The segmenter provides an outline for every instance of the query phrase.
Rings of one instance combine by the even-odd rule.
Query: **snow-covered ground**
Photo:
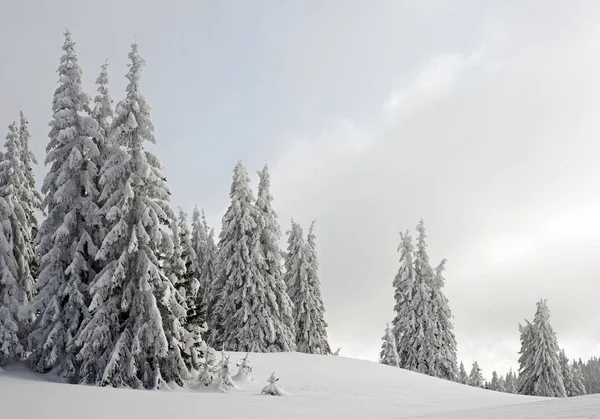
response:
[[[0,419],[92,419],[141,418],[148,419],[183,418],[187,419],[204,418],[258,419],[331,418],[407,418],[430,417],[465,418],[600,418],[600,395],[596,395],[565,399],[546,399],[506,394],[473,388],[366,361],[334,356],[322,356],[293,353],[274,354],[249,354],[255,382],[243,384],[239,391],[228,394],[201,392],[191,389],[172,391],[144,391],[61,384],[49,377],[30,372],[22,365],[9,365],[0,374]],[[282,397],[259,395],[272,371],[280,378],[279,382],[290,395]],[[232,353],[231,366],[239,363],[243,354]]]

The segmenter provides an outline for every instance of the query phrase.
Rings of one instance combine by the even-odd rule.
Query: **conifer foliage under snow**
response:
[[[520,365],[519,392],[523,394],[547,397],[565,397],[566,395],[559,356],[559,349],[556,336],[549,322],[550,313],[545,300],[540,300],[537,304],[537,308],[533,323],[527,323],[525,327],[520,327],[522,347],[519,361]]]
[[[169,204],[169,191],[158,159],[144,148],[144,141],[155,143],[154,129],[150,119],[150,108],[140,90],[140,77],[144,61],[139,55],[137,45],[133,44],[129,57],[131,64],[127,77],[129,81],[126,98],[118,104],[116,116],[112,128],[116,144],[110,157],[103,167],[100,181],[101,189],[102,214],[108,222],[108,232],[97,254],[97,259],[106,265],[89,287],[92,298],[90,309],[92,317],[77,339],[82,348],[78,357],[89,361],[85,373],[96,382],[106,385],[140,388],[156,388],[169,381],[181,382],[190,376],[181,356],[180,344],[186,341],[186,331],[182,325],[186,314],[185,301],[161,268],[159,256],[173,254],[173,243],[165,227],[173,225],[174,215]]]
[[[294,315],[297,351],[316,354],[332,354],[328,341],[326,329],[327,325],[324,319],[324,307],[321,296],[320,283],[318,276],[318,263],[314,231],[314,221],[311,225],[307,240],[305,240],[301,226],[292,220],[292,226],[288,233],[288,251],[286,255],[285,266],[286,270],[285,281],[288,287],[288,292],[294,306]]]
[[[396,342],[394,336],[388,323],[386,327],[385,333],[382,339],[382,345],[379,362],[382,364],[397,367],[399,366],[399,359],[398,355]]]
[[[99,195],[96,185],[98,150],[93,138],[97,136],[97,125],[92,118],[79,114],[89,108],[90,97],[82,90],[82,75],[71,34],[67,30],[59,70],[59,86],[56,90],[52,104],[53,114],[47,149],[46,163],[50,168],[42,187],[47,218],[41,224],[37,240],[37,254],[39,261],[38,293],[33,303],[33,310],[39,314],[30,337],[31,365],[38,371],[53,371],[72,381],[77,378],[78,366],[70,347],[81,324],[88,316],[88,303],[87,288],[96,271],[94,260],[97,248],[91,230],[97,210],[96,201]]]

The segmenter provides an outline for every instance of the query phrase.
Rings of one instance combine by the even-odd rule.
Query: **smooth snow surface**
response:
[[[163,419],[167,417],[229,419],[362,418],[384,419],[428,417],[451,418],[600,418],[600,394],[567,399],[546,399],[500,393],[466,386],[371,362],[335,356],[310,355],[295,353],[276,353],[272,354],[249,354],[254,381],[241,384],[241,391],[227,394],[200,392],[193,390],[165,391],[127,390],[55,383],[51,376],[39,375],[26,370],[23,365],[9,365],[0,374],[0,417],[8,419],[81,419],[126,418]],[[289,395],[280,397],[259,394],[273,371],[279,379],[279,383]],[[239,363],[246,353],[231,353],[231,362]]]

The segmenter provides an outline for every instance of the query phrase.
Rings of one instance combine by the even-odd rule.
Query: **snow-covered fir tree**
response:
[[[573,379],[573,388],[572,386],[573,391],[572,396],[579,396],[587,394],[585,385],[585,381],[584,376],[581,365],[574,361],[571,366]]]
[[[457,381],[462,384],[467,384],[468,380],[468,375],[466,372],[463,362],[461,362],[459,368],[458,378]]]
[[[252,351],[255,346],[258,351],[268,351],[276,342],[272,326],[272,307],[265,292],[266,288],[264,273],[262,267],[264,262],[260,244],[259,210],[256,206],[248,175],[242,163],[238,162],[234,169],[232,185],[230,192],[231,203],[223,218],[219,242],[218,259],[219,266],[217,278],[211,286],[209,301],[209,322],[211,341],[217,347],[224,347],[229,350],[238,351]]]
[[[215,242],[215,233],[213,228],[211,228],[208,234],[204,251],[204,255],[201,262],[200,271],[200,289],[198,293],[199,297],[198,303],[199,307],[199,312],[202,318],[206,320],[208,319],[209,307],[208,308],[211,287],[218,275],[218,248]]]
[[[188,333],[188,342],[185,342],[183,354],[188,369],[192,369],[199,370],[203,362],[207,349],[202,337],[206,330],[206,321],[201,312],[200,303],[201,295],[199,295],[200,281],[198,278],[198,262],[196,253],[192,246],[189,228],[187,220],[187,215],[181,208],[176,227],[173,231],[176,235],[173,239],[176,258],[177,261],[181,261],[182,265],[179,271],[177,286],[178,290],[186,302],[187,312],[185,326]]]
[[[10,125],[5,144],[6,149],[0,164],[0,194],[8,206],[9,212],[3,222],[10,227],[10,233],[7,237],[16,265],[16,277],[19,293],[16,297],[21,305],[19,319],[27,323],[33,318],[24,311],[34,295],[35,282],[31,272],[31,265],[34,258],[34,252],[31,234],[33,229],[30,220],[29,214],[33,212],[30,206],[32,202],[27,178],[22,161],[19,130],[18,123],[14,122]]]
[[[285,276],[285,281],[288,287],[288,293],[294,306],[294,315],[297,350],[300,352],[318,354],[331,354],[326,331],[327,325],[324,319],[324,306],[322,300],[318,275],[318,260],[317,256],[313,222],[309,230],[307,240],[304,239],[303,231],[300,225],[292,220],[292,226],[288,233],[288,250],[285,260],[286,271]]]
[[[453,331],[452,316],[448,301],[442,290],[445,280],[443,276],[443,272],[445,268],[446,259],[443,259],[440,264],[436,267],[432,287],[432,292],[431,301],[437,329],[437,355],[434,362],[434,369],[438,377],[453,381],[457,380],[458,373],[457,366],[457,354],[456,339]]]
[[[520,360],[521,370],[525,373],[520,383],[520,393],[522,394],[546,397],[566,397],[559,357],[559,349],[556,336],[549,321],[550,313],[545,300],[540,300],[537,304],[537,308],[533,323],[527,325],[522,332],[522,341],[527,345]]]
[[[481,369],[478,364],[476,360],[472,366],[472,368],[468,378],[467,384],[470,386],[484,388],[484,379],[482,375]]]
[[[0,165],[0,181],[0,216],[2,221],[0,225],[0,367],[8,361],[19,359],[24,353],[22,341],[23,322],[24,314],[23,310],[24,290],[19,282],[19,265],[15,258],[15,244],[13,240],[13,229],[18,227],[15,223],[16,219],[13,201],[17,201],[15,197],[15,190],[8,182],[11,174],[9,163],[14,157],[3,155]],[[9,152],[14,150],[14,144],[18,142],[18,129],[15,122],[9,128],[6,144]]]
[[[144,147],[146,141],[155,143],[154,128],[150,119],[150,108],[140,89],[140,78],[144,60],[139,56],[137,43],[131,49],[126,98],[118,104],[112,127],[116,147],[102,170],[100,182],[102,188],[101,201],[103,205],[99,214],[107,218],[108,232],[96,256],[98,260],[105,262],[105,267],[94,279],[90,287],[92,298],[90,306],[92,317],[78,336],[77,342],[81,347],[78,357],[82,360],[88,380],[104,385],[153,389],[169,382],[181,383],[190,376],[181,354],[181,342],[187,342],[186,331],[182,324],[186,314],[185,300],[162,270],[159,257],[165,254],[167,258],[173,253],[173,245],[167,227],[173,227],[174,215],[169,203],[170,194],[159,160]]]
[[[99,137],[97,142],[104,161],[109,156],[112,139],[111,125],[114,117],[114,113],[112,105],[113,101],[109,91],[108,64],[107,60],[101,67],[101,72],[96,81],[98,93],[94,99],[95,105],[90,115],[98,122],[98,133]]]
[[[519,365],[518,378],[516,384],[518,393],[521,394],[529,395],[533,394],[533,381],[529,379],[530,375],[532,374],[533,364],[533,325],[527,320],[525,320],[525,325],[519,325],[521,348],[519,352]]]
[[[430,361],[435,357],[435,341],[434,336],[435,326],[431,310],[431,288],[426,283],[429,273],[426,269],[423,259],[413,264],[413,248],[411,235],[407,232],[401,234],[401,242],[398,248],[401,254],[400,259],[400,267],[393,283],[395,290],[395,299],[396,303],[394,308],[396,315],[393,321],[394,332],[398,345],[398,352],[400,360],[400,367],[406,369],[426,374],[430,373]],[[419,275],[417,275],[417,265],[419,269]]]
[[[8,361],[20,358],[24,354],[24,349],[21,343],[21,323],[20,318],[21,302],[19,299],[21,292],[18,285],[17,278],[17,266],[12,249],[12,243],[10,239],[12,232],[12,225],[8,222],[1,222],[0,227],[0,343],[0,368]],[[4,198],[0,197],[0,216],[2,220],[8,220],[11,210],[10,206]]]
[[[19,138],[21,169],[25,177],[25,183],[22,188],[21,200],[25,203],[24,208],[26,214],[30,239],[30,248],[33,249],[34,243],[39,227],[37,218],[35,212],[38,211],[42,212],[42,198],[36,187],[33,166],[38,164],[37,160],[30,147],[31,136],[28,126],[28,122],[21,110],[20,115]],[[38,264],[34,254],[32,251],[29,262],[31,274],[34,279],[38,277]],[[26,295],[26,299],[23,303],[28,304],[32,301],[35,288],[32,283],[31,293]]]
[[[204,263],[207,244],[208,231],[207,231],[204,213],[199,210],[195,205],[192,215],[191,223],[192,227],[190,242],[196,256],[197,264],[196,262],[197,275],[200,277],[202,273],[202,267]],[[201,283],[199,292],[202,296],[209,284]]]
[[[492,376],[492,378],[489,384],[489,389],[495,391],[501,391],[499,387],[499,380],[498,375],[496,371],[493,371]]]
[[[255,350],[270,352],[291,351],[296,350],[296,341],[294,323],[292,316],[292,303],[287,293],[287,287],[283,277],[283,268],[279,244],[281,233],[278,217],[272,206],[273,197],[270,192],[271,182],[267,164],[262,170],[258,172],[260,178],[256,204],[258,211],[259,247],[262,258],[260,269],[264,284],[264,292],[266,297],[264,304],[265,313],[270,313],[270,318],[268,319],[270,332],[265,342],[256,342]],[[316,281],[318,285],[318,277]]]
[[[512,369],[510,369],[506,376],[505,381],[505,392],[514,394],[518,392],[517,389],[517,379]]]
[[[399,366],[399,360],[396,341],[393,334],[389,324],[389,322],[386,326],[384,335],[382,338],[382,345],[380,355],[379,363],[386,365],[397,367]]]
[[[563,348],[559,353],[559,360],[563,382],[563,383],[567,397],[571,397],[575,395],[573,372],[571,367],[570,362]]]
[[[45,163],[50,166],[41,191],[45,196],[43,204],[47,215],[40,227],[36,241],[36,251],[39,262],[38,291],[31,306],[38,315],[29,338],[30,362],[35,370],[45,372],[51,370],[71,381],[78,380],[78,368],[75,355],[70,348],[81,324],[88,316],[88,284],[95,274],[95,258],[97,245],[93,240],[92,228],[97,211],[98,192],[95,181],[98,171],[97,163],[99,156],[98,149],[93,139],[97,136],[97,125],[93,119],[82,113],[89,108],[90,98],[82,89],[82,75],[71,34],[67,30],[59,70],[59,86],[56,90],[52,104],[53,113]]]

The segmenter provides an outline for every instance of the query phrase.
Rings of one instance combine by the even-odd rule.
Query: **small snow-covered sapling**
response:
[[[275,377],[274,373],[272,373],[270,377],[267,381],[269,384],[263,388],[262,393],[261,391],[262,394],[273,395],[279,395],[277,396],[287,395],[287,394],[279,384],[276,383],[280,380],[279,379]]]

